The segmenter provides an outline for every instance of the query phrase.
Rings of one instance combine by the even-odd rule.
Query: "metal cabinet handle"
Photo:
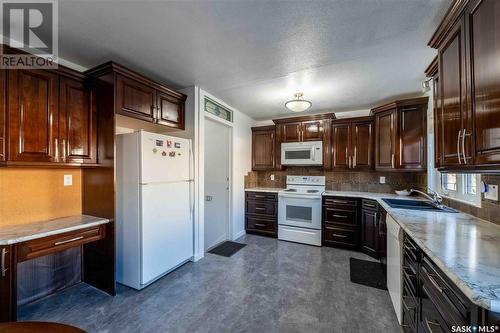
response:
[[[463,129],[462,140],[462,149],[463,163],[466,164],[467,164],[466,154],[465,147],[465,140],[466,136],[470,136],[471,135],[470,133],[468,134],[466,129]]]
[[[435,332],[431,329],[430,325],[436,326],[441,328],[442,329],[441,325],[438,322],[430,321],[425,318],[424,320],[426,325],[426,327],[429,333],[431,333]]]
[[[255,207],[255,210],[265,210],[265,208],[259,207]]]
[[[353,164],[353,168],[356,168],[357,150],[357,147],[355,147],[354,150]]]
[[[338,200],[327,200],[327,202],[329,202],[337,204],[347,204],[350,202]]]
[[[56,246],[72,242],[83,239],[85,237],[83,236],[79,236],[68,240],[56,242],[55,241],[54,246]]]
[[[8,252],[6,248],[3,248],[1,254],[1,273],[2,277],[5,277],[8,270],[6,267],[6,256]]]
[[[391,165],[394,170],[395,167],[395,155],[396,154],[392,153],[391,158]]]
[[[460,148],[460,144],[461,132],[462,132],[461,129],[458,133],[457,142],[457,155],[459,164],[463,164],[461,163]]]
[[[64,138],[61,143],[62,145],[62,156],[63,162],[66,162],[66,142]]]
[[[336,234],[332,234],[332,236],[342,238],[347,238],[347,236],[345,235]]]
[[[255,198],[266,198],[266,196],[262,195],[254,195]]]
[[[335,217],[347,219],[348,217],[344,215],[333,214],[333,217]]]
[[[267,225],[266,224],[256,223],[253,225],[263,227],[267,227]]]
[[[446,288],[440,286],[434,278],[435,274],[432,274],[427,271],[423,266],[422,269],[429,279],[429,280],[434,287],[441,293],[443,293]]]
[[[57,163],[59,160],[59,145],[58,138],[55,138],[54,141],[54,159]]]

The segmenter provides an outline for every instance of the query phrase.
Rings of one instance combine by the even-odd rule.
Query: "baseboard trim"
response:
[[[246,231],[244,230],[242,230],[239,232],[235,235],[234,234],[233,240],[235,240],[245,235],[246,233]]]

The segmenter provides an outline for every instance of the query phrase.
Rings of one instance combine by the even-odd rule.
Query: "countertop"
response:
[[[393,194],[358,192],[326,191],[323,195],[364,198],[376,200],[394,219],[403,229],[474,304],[495,312],[500,312],[500,226],[463,213],[430,212],[392,208],[385,203],[382,198],[398,197]],[[411,197],[407,199],[415,199]]]
[[[246,188],[245,191],[259,192],[263,192],[276,193],[284,189],[285,188],[279,188],[261,187],[255,187],[251,188]]]
[[[72,216],[45,221],[37,222],[28,224],[0,227],[0,245],[8,245],[62,233],[86,228],[107,223],[111,221],[108,219],[85,215],[75,215],[77,216]]]

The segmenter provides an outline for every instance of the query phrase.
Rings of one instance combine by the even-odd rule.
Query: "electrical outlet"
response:
[[[384,176],[380,176],[379,183],[381,184],[385,184],[386,182],[386,177]]]
[[[488,190],[484,195],[485,199],[496,201],[498,201],[498,185],[496,185],[488,184]]]
[[[64,186],[72,186],[72,175],[64,175]]]
[[[275,175],[273,174],[270,175],[270,180],[273,181],[275,180]]]

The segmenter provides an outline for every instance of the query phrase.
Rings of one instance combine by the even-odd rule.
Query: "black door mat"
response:
[[[383,290],[387,290],[386,275],[384,271],[384,265],[380,263],[376,262],[358,259],[354,258],[350,258],[350,278],[351,282]]]
[[[207,252],[209,253],[219,255],[227,257],[230,257],[247,245],[245,244],[230,241],[226,241],[212,249]]]

